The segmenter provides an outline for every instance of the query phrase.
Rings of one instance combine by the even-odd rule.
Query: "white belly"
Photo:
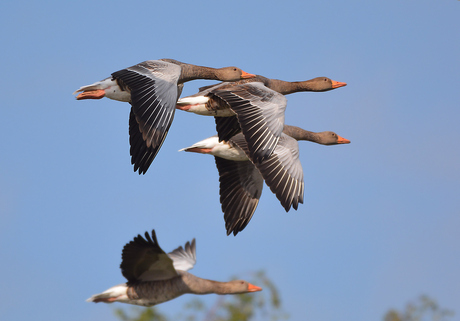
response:
[[[244,152],[244,151],[237,147],[232,147],[225,143],[221,142],[214,147],[211,152],[212,155],[223,158],[228,160],[237,161],[245,161],[249,160],[247,156]]]

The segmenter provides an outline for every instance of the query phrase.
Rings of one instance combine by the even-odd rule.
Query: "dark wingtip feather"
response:
[[[154,244],[158,246],[159,246],[158,239],[157,241],[156,233],[154,229],[152,229],[151,235],[152,235],[151,239],[150,236],[148,232],[145,232],[145,235],[147,239],[149,242]]]

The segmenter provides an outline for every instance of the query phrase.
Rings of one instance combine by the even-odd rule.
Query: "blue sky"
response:
[[[390,307],[400,308],[423,293],[437,299],[440,304],[457,312],[455,320],[460,320],[460,253],[460,154],[457,146],[459,122],[460,48],[459,1],[332,1],[320,2],[215,1],[160,3],[154,1],[112,2],[5,1],[0,4],[2,76],[0,80],[2,99],[0,122],[0,233],[1,275],[0,309],[4,320],[30,320],[31,315],[40,320],[115,320],[113,309],[124,305],[88,304],[84,299],[124,280],[119,268],[122,246],[138,234],[155,227],[160,244],[167,252],[196,236],[198,261],[192,272],[198,276],[222,281],[263,268],[280,290],[284,307],[293,320],[379,320]],[[166,141],[146,175],[135,175],[130,164],[128,134],[129,104],[104,99],[97,101],[76,101],[71,93],[79,87],[105,78],[113,72],[145,60],[167,58],[210,67],[237,66],[248,72],[293,82],[324,75],[349,86],[325,93],[299,93],[288,96],[286,123],[314,131],[332,130],[353,142],[349,145],[328,147],[300,142],[300,151],[306,186],[304,204],[287,214],[266,186],[256,213],[247,228],[236,237],[226,236],[218,195],[218,177],[212,156],[176,152],[215,133],[214,119],[178,111]],[[179,310],[191,297],[185,296],[159,306],[164,313]],[[183,95],[192,94],[212,81],[192,81],[185,85]]]

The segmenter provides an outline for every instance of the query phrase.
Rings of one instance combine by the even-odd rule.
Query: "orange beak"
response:
[[[344,82],[339,82],[332,80],[332,87],[333,89],[345,86],[348,85]]]
[[[104,97],[105,95],[105,91],[100,89],[99,90],[95,90],[85,91],[76,96],[77,101],[78,100],[89,99],[100,99]]]
[[[256,77],[256,75],[248,73],[244,71],[242,71],[241,79],[245,79],[252,78]]]
[[[347,144],[351,142],[351,141],[340,136],[338,136],[337,143],[340,144]]]
[[[259,287],[251,284],[249,282],[248,285],[248,292],[255,292],[260,291],[263,289]]]

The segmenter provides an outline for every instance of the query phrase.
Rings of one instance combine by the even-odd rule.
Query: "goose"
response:
[[[242,133],[236,135],[226,142],[220,142],[217,136],[210,137],[180,151],[200,153],[214,155],[217,169],[219,173],[220,191],[220,197],[227,235],[234,234],[234,236],[245,228],[251,219],[257,207],[262,191],[264,179],[287,213],[292,207],[297,210],[299,203],[303,203],[304,184],[302,167],[299,158],[299,149],[297,141],[304,140],[326,145],[348,144],[350,141],[330,131],[316,133],[294,126],[285,125],[278,144],[270,157],[264,161],[256,162],[250,160],[247,144]]]
[[[148,60],[113,73],[110,77],[90,85],[84,86],[75,91],[77,100],[107,98],[124,102],[129,102],[132,106],[130,111],[129,122],[130,148],[131,162],[134,166],[134,171],[144,175],[163,144],[174,117],[176,102],[180,95],[185,82],[197,79],[205,79],[229,81],[229,82],[254,77],[255,75],[247,73],[236,67],[227,67],[218,69],[183,63],[172,59],[161,59],[159,60]]]
[[[171,300],[187,293],[196,294],[240,294],[261,291],[261,288],[242,280],[237,280],[226,282],[219,282],[200,278],[186,272],[196,264],[196,244],[195,239],[167,254],[160,247],[154,229],[150,235],[146,231],[144,239],[140,234],[124,246],[122,253],[122,262],[120,266],[123,275],[129,282],[114,286],[103,292],[90,297],[87,302],[100,302],[109,303],[118,302],[143,306],[151,306]]]
[[[252,78],[231,83],[225,82],[200,88],[197,94],[179,99],[176,104],[177,109],[202,115],[215,116],[216,127],[220,141],[227,141],[241,130],[247,141],[251,158],[255,161],[262,161],[271,155],[281,134],[284,124],[284,114],[287,102],[284,96],[292,93],[304,91],[323,92],[346,86],[346,83],[332,80],[326,77],[318,77],[306,81],[294,82],[289,82],[256,75]]]

